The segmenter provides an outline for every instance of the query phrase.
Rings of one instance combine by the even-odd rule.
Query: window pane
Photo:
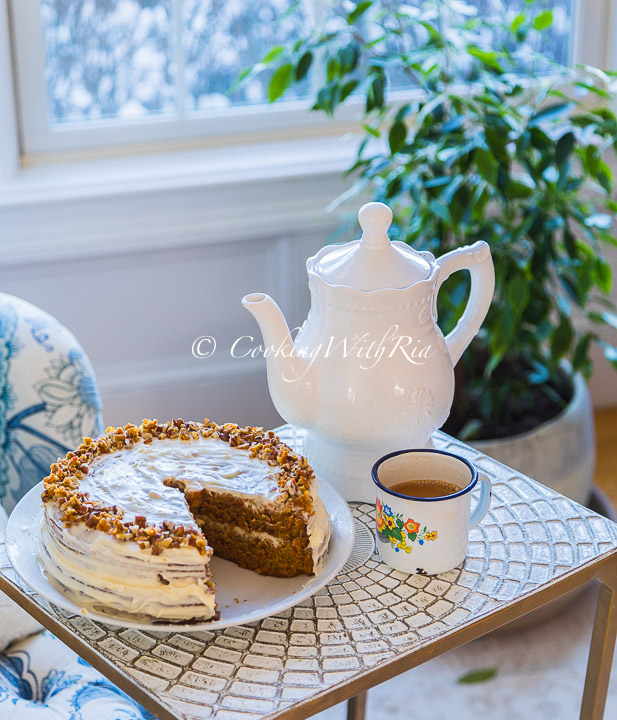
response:
[[[516,65],[522,73],[542,74],[550,65],[545,59],[567,65],[569,61],[572,28],[571,9],[572,0],[537,0],[531,3],[526,0],[462,0],[458,5],[454,3],[449,7],[427,3],[422,0],[392,0],[394,6],[411,20],[402,35],[394,34],[386,41],[392,52],[412,53],[418,46],[424,46],[429,39],[428,33],[416,20],[420,8],[427,17],[445,32],[449,23],[458,28],[467,21],[473,22],[473,43],[486,50],[507,48],[514,52]],[[509,29],[514,19],[520,14],[528,18],[544,11],[552,11],[552,24],[540,32],[531,32],[524,42],[515,42]],[[400,69],[387,72],[391,87],[402,88],[410,86],[410,77]],[[453,71],[461,82],[468,81],[468,59],[463,54]],[[457,42],[466,42],[458,29],[453,32]]]
[[[41,9],[45,41],[49,118],[52,123],[99,118],[139,116],[175,110],[175,95],[171,43],[171,13],[170,0],[42,0]]]
[[[214,108],[267,102],[269,73],[262,73],[231,93],[229,89],[241,70],[259,61],[275,44],[287,45],[304,32],[311,19],[308,9],[332,0],[146,0],[41,0],[41,12],[44,29],[49,120],[52,124],[95,119],[140,117],[153,114],[202,111]],[[494,17],[509,23],[519,13],[537,12],[538,8],[553,9],[553,23],[551,27],[530,37],[528,45],[516,46],[523,68],[525,48],[563,63],[568,61],[571,26],[571,0],[545,0],[530,5],[524,0],[468,0],[477,10],[477,18]],[[402,35],[392,35],[387,42],[411,50],[424,40],[421,27],[416,24]],[[483,33],[482,46],[497,47],[506,38],[504,33],[492,30]],[[391,87],[409,87],[409,78],[400,71],[389,72]],[[310,91],[306,81],[287,92],[283,99],[306,97]],[[422,0],[380,0],[384,4],[413,9],[422,4]]]
[[[307,18],[301,7],[287,16],[285,12],[297,3],[290,0],[183,0],[183,41],[185,56],[186,108],[194,110],[236,104],[267,102],[267,89],[270,75],[265,73],[245,84],[229,96],[229,90],[239,73],[244,69],[257,62],[274,46],[287,43],[297,37],[304,28]],[[286,94],[285,99],[292,99],[306,95],[308,86],[305,82],[302,86],[293,88]]]
[[[553,20],[551,26],[543,30],[530,44],[532,50],[541,54],[564,65],[568,64],[572,26],[571,9],[571,0],[544,0],[544,2],[536,2],[530,5],[526,0],[467,0],[478,9],[478,17],[494,17],[510,23],[520,14],[528,15],[531,11],[535,14],[545,10],[552,10]],[[494,38],[495,42],[502,38]]]

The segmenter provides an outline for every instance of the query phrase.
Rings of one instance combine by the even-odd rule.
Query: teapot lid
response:
[[[314,270],[330,284],[346,286],[365,291],[371,291],[385,289],[402,289],[428,277],[432,266],[421,254],[402,242],[391,242],[387,233],[392,221],[392,210],[385,204],[378,202],[371,202],[363,206],[357,214],[363,233],[359,240],[333,246],[331,250],[317,256]]]

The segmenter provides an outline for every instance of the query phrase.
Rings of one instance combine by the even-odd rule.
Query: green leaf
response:
[[[267,64],[272,62],[282,55],[285,51],[285,47],[281,45],[277,45],[270,49],[262,59],[262,63]]]
[[[531,127],[546,121],[554,121],[559,117],[567,113],[575,106],[574,103],[567,103],[561,102],[547,105],[541,110],[539,112],[532,116],[529,123]]]
[[[342,74],[347,74],[351,72],[356,68],[360,54],[357,43],[352,42],[339,50],[338,57],[340,62]]]
[[[494,336],[496,340],[495,345],[495,350],[491,355],[488,362],[486,364],[483,375],[485,379],[489,379],[494,371],[496,369],[503,359],[508,346],[499,340],[498,336]]]
[[[238,75],[231,84],[227,91],[228,96],[234,93],[239,87],[243,85],[246,80],[259,74],[266,66],[262,63],[258,63],[254,65],[246,68],[241,72]]]
[[[394,154],[402,148],[405,142],[407,134],[407,128],[403,122],[395,122],[392,126],[389,133],[389,145],[391,153]]]
[[[471,440],[478,436],[483,427],[483,422],[476,418],[472,418],[467,421],[466,422],[461,430],[457,434],[457,438],[464,441]]]
[[[523,313],[529,300],[530,290],[528,280],[521,274],[517,274],[509,282],[507,286],[507,297],[510,304],[515,310],[520,318]]]
[[[551,337],[550,344],[551,360],[554,366],[562,359],[569,349],[573,338],[573,330],[571,322],[565,315],[561,315],[560,323],[553,332]]]
[[[268,89],[268,98],[271,103],[275,101],[282,96],[289,86],[291,81],[293,68],[290,63],[285,63],[278,68],[274,73],[270,81]]]
[[[366,111],[367,113],[377,108],[382,108],[384,101],[385,79],[381,72],[376,74],[369,88],[366,101]]]
[[[491,350],[493,355],[497,355],[499,359],[497,362],[498,363],[512,343],[514,333],[516,325],[516,315],[511,307],[506,303],[499,314],[499,321],[491,339]]]
[[[508,154],[506,146],[508,142],[508,137],[506,133],[492,126],[487,126],[485,129],[485,136],[487,144],[489,148],[497,159],[503,163],[508,163]]]
[[[570,130],[559,138],[556,147],[555,154],[557,165],[561,167],[568,159],[573,149],[575,140],[574,135]]]
[[[373,4],[372,0],[364,0],[363,2],[357,3],[356,7],[348,14],[347,19],[348,24],[354,24],[371,6]]]
[[[378,128],[373,127],[363,123],[363,127],[364,131],[376,138],[380,138],[381,134]]]
[[[317,109],[324,110],[329,116],[333,115],[334,110],[340,99],[340,86],[336,83],[331,83],[321,88],[318,93],[313,109]]]
[[[429,204],[429,209],[434,215],[442,220],[446,223],[450,223],[450,215],[447,206],[437,200],[432,200]]]
[[[493,155],[484,148],[480,147],[475,150],[475,157],[478,169],[481,175],[490,185],[494,186],[497,179],[497,164]]]
[[[311,51],[306,51],[302,56],[298,62],[296,68],[295,73],[296,81],[302,80],[307,74],[311,66],[313,59],[313,55]]]
[[[358,86],[360,81],[355,79],[347,82],[341,89],[340,97],[341,103],[349,96],[353,93]]]
[[[444,186],[449,184],[451,179],[449,175],[445,175],[439,177],[428,179],[424,184],[424,188],[431,188]]]
[[[572,358],[572,366],[574,371],[582,371],[585,375],[590,367],[589,351],[590,351],[592,337],[591,333],[587,333],[581,337],[577,343]]]
[[[611,267],[607,261],[600,257],[596,258],[594,269],[595,271],[595,277],[597,284],[604,293],[608,294],[611,292],[612,282],[612,272]]]
[[[551,10],[546,10],[537,15],[534,20],[533,25],[535,29],[540,31],[548,28],[552,25],[553,21],[553,14]]]
[[[567,227],[564,230],[564,245],[568,254],[571,259],[576,259],[578,254],[576,240],[574,236]]]
[[[340,60],[338,56],[329,58],[327,65],[327,80],[330,84],[337,76],[341,75],[341,65]]]
[[[522,182],[519,180],[511,179],[507,187],[507,195],[516,199],[528,198],[534,194],[535,186],[531,185],[526,182]]]
[[[488,681],[494,678],[498,672],[498,668],[485,668],[472,671],[459,677],[457,682],[460,684],[474,684]]]
[[[412,542],[416,542],[415,541],[417,537],[417,533],[416,532],[412,532],[414,533],[409,534],[409,536]]]
[[[504,70],[498,60],[502,57],[502,53],[492,51],[484,50],[476,46],[470,45],[467,49],[468,54],[481,61],[483,65],[496,71],[501,73]]]
[[[516,32],[526,19],[524,14],[520,12],[513,20],[511,24],[511,31]]]
[[[600,160],[596,147],[592,145],[588,145],[585,152],[585,162],[588,170],[590,174],[594,176],[597,174]]]

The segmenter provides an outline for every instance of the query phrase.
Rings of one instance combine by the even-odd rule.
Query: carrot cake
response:
[[[330,526],[311,466],[270,432],[229,423],[221,426],[207,420],[202,423],[174,420],[163,424],[145,419],[141,425],[110,428],[98,439],[85,438],[81,446],[51,466],[51,473],[44,481],[44,516],[39,544],[39,558],[50,580],[77,604],[105,612],[167,622],[213,619],[218,616],[209,561],[214,554],[262,574],[283,577],[317,573],[329,542]]]

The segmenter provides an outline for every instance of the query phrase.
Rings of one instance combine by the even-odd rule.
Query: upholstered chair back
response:
[[[91,363],[74,336],[55,318],[31,304],[9,295],[0,294],[0,501],[9,513],[23,495],[47,475],[51,463],[79,444],[83,436],[93,436],[102,432],[102,405]]]

